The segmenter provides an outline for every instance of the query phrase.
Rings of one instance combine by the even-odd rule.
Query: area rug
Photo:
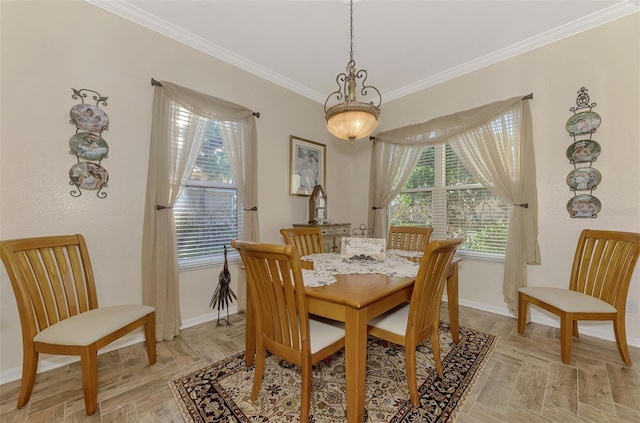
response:
[[[439,334],[444,377],[438,377],[432,357],[430,339],[418,346],[417,353],[420,406],[414,410],[409,399],[403,347],[390,343],[385,347],[382,342],[370,337],[368,341],[365,406],[365,422],[387,422],[453,422],[476,381],[486,364],[498,340],[497,336],[464,327],[460,327],[460,341],[457,345],[452,342],[449,325],[441,321]],[[259,397],[255,403],[250,400],[254,369],[245,367],[244,352],[198,370],[175,378],[168,383],[186,422],[298,422],[301,391],[300,369],[269,355],[266,361],[264,376]],[[313,423],[346,422],[345,366],[344,350],[333,355],[329,363],[322,362],[314,366],[310,418]]]

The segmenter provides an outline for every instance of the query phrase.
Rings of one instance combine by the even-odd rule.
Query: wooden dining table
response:
[[[350,274],[346,275],[335,275],[337,281],[327,285],[315,287],[305,287],[305,292],[308,299],[309,313],[345,323],[345,352],[347,411],[347,422],[361,423],[364,418],[364,411],[367,353],[367,322],[398,305],[410,300],[415,278],[407,277],[393,277],[381,274]],[[459,343],[458,308],[458,264],[462,259],[454,258],[446,276],[447,282],[448,309],[453,342]],[[246,367],[253,365],[256,337],[251,291],[247,288],[246,333]]]

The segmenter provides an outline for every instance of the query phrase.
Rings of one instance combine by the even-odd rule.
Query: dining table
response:
[[[335,281],[321,286],[305,286],[305,292],[308,302],[308,313],[345,323],[345,352],[347,412],[347,422],[362,423],[366,412],[364,407],[365,395],[367,352],[367,325],[368,321],[405,302],[410,301],[416,277],[405,276],[401,277],[378,273],[367,273],[363,274],[335,274]],[[459,343],[458,292],[458,265],[461,259],[455,256],[446,274],[449,318],[453,342]],[[253,366],[256,339],[256,328],[252,303],[253,299],[247,283],[246,334],[245,340],[246,352],[246,367]],[[338,253],[335,260],[339,259]]]

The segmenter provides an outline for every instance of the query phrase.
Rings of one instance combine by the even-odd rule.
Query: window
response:
[[[205,138],[198,158],[193,168],[184,190],[174,206],[174,214],[176,223],[178,258],[180,269],[219,264],[224,261],[223,246],[226,245],[230,256],[238,256],[229,245],[231,240],[239,237],[242,229],[242,215],[243,211],[223,146],[219,122],[208,121]]]
[[[409,179],[399,194],[390,204],[387,211],[388,225],[424,225],[434,227],[431,239],[441,239],[463,236],[468,239],[457,249],[461,254],[480,258],[503,259],[506,245],[509,210],[509,205],[478,183],[468,172],[448,145],[426,147]]]

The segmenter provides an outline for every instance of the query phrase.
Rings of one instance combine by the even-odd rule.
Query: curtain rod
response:
[[[151,78],[151,85],[154,86],[158,86],[162,87],[162,86],[161,82],[158,81],[153,78]],[[256,118],[260,118],[260,112],[252,112],[252,113]]]

